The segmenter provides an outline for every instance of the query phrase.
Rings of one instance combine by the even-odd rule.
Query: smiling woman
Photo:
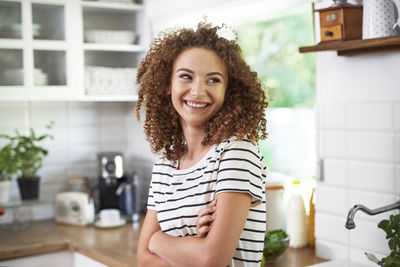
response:
[[[266,137],[266,123],[264,110],[268,104],[256,76],[240,56],[240,49],[236,42],[218,36],[217,31],[221,28],[199,23],[197,30],[184,29],[163,33],[153,41],[153,45],[141,64],[138,73],[137,80],[140,85],[137,113],[139,119],[141,105],[145,106],[146,118],[144,124],[144,129],[153,151],[162,157],[154,164],[148,200],[148,209],[139,240],[138,257],[140,266],[259,266],[262,256],[265,227],[265,190],[266,166],[256,143],[258,139]]]

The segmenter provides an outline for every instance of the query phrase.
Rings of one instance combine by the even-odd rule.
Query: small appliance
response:
[[[94,202],[90,195],[86,193],[82,192],[61,192],[56,194],[55,214],[55,218],[56,222],[69,224],[80,225],[85,225],[92,224],[94,221],[95,210],[94,207]]]
[[[99,190],[100,210],[105,209],[114,208],[118,208],[118,197],[116,192],[121,183],[123,182],[124,178],[123,153],[119,152],[102,152],[97,154],[98,162],[98,174],[99,182],[98,180]]]

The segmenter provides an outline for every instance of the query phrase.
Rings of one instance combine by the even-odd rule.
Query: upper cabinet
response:
[[[135,81],[137,68],[145,52],[150,39],[149,29],[142,4],[137,4],[130,1],[119,2],[67,0],[0,0],[0,101],[135,101],[137,88]]]

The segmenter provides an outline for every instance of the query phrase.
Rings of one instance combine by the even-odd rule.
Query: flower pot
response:
[[[0,181],[0,203],[7,203],[9,201],[10,195],[11,185],[11,181],[7,181],[9,180],[5,181]]]
[[[39,187],[40,177],[36,176],[37,177],[27,178],[17,178],[21,199],[24,200],[37,200],[39,197]]]

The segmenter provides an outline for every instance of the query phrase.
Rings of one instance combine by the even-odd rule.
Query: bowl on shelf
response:
[[[279,258],[285,251],[287,248],[289,244],[290,238],[286,233],[286,232],[280,229],[278,230],[274,230],[266,231],[265,236],[264,243],[263,256],[265,260],[265,262],[272,262]]]
[[[92,43],[113,44],[132,44],[136,43],[138,38],[138,34],[132,31],[126,31],[106,30],[87,30],[85,33],[85,38],[86,42]]]

